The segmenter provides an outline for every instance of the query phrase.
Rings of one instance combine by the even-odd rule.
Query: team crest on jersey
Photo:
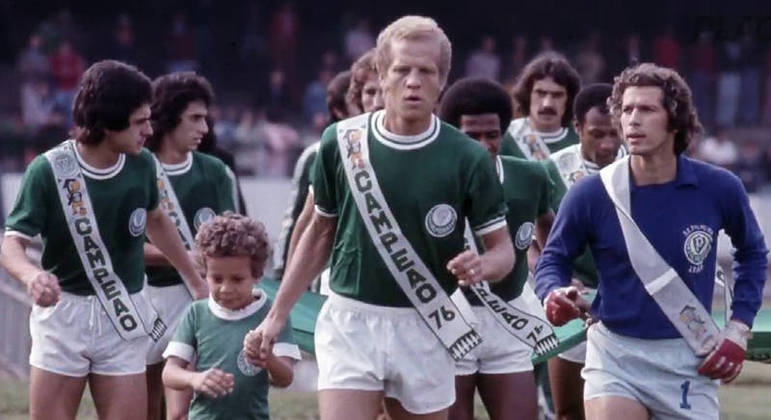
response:
[[[695,308],[687,304],[680,312],[680,320],[685,324],[689,331],[693,332],[694,337],[698,339],[703,336],[703,335],[707,330],[705,325],[706,321],[701,318],[697,313]]]
[[[429,210],[426,216],[425,222],[426,228],[432,236],[440,238],[449,235],[455,228],[457,220],[457,214],[454,208],[446,204],[438,204]]]
[[[73,157],[68,153],[57,153],[53,160],[56,167],[57,172],[61,174],[65,178],[75,176],[77,172],[77,163]]]
[[[144,233],[145,229],[146,221],[146,210],[143,208],[136,208],[131,214],[129,220],[129,229],[130,233],[134,236],[139,236]]]
[[[201,225],[209,221],[215,217],[216,213],[212,209],[207,207],[203,207],[197,211],[194,217],[194,221],[195,229],[198,230]]]
[[[247,376],[255,376],[263,370],[260,367],[253,365],[246,360],[244,351],[242,348],[238,355],[237,360],[237,366],[240,372]]]
[[[683,233],[686,237],[684,244],[684,253],[691,266],[688,273],[700,273],[703,269],[703,264],[710,252],[712,247],[713,231],[709,226],[703,225],[690,225]]]
[[[515,239],[515,245],[517,249],[524,250],[530,246],[535,229],[535,225],[531,222],[526,222],[521,224],[517,231]]]

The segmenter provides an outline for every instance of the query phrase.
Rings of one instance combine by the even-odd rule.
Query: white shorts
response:
[[[483,342],[469,353],[465,358],[456,363],[456,375],[470,375],[475,373],[488,374],[499,374],[525,372],[534,370],[531,358],[533,349],[515,337],[499,323],[489,309],[484,306],[473,306],[473,310],[478,322],[473,326],[483,338]],[[546,320],[543,308],[537,298],[530,285],[526,283],[520,296],[508,302],[514,307]]]
[[[34,305],[30,317],[30,328],[31,340],[30,365],[46,371],[73,377],[84,377],[90,373],[115,376],[145,373],[145,356],[151,340],[147,335],[128,341],[123,340],[117,331],[95,295],[83,296],[62,292],[56,305],[48,307]],[[142,291],[130,295],[138,311],[146,312],[149,303]]]
[[[586,364],[581,373],[585,381],[584,400],[606,396],[619,396],[635,400],[650,410],[652,419],[719,419],[718,391],[719,381],[698,374],[697,369],[703,358],[696,357],[683,339],[642,339],[618,335],[610,331],[599,322],[588,329]]]
[[[180,284],[164,287],[146,286],[147,294],[148,298],[160,317],[168,327],[165,333],[157,342],[152,342],[147,353],[147,365],[152,365],[160,363],[164,360],[162,355],[171,339],[172,339],[178,324],[193,299],[184,284]]]
[[[436,412],[452,405],[455,399],[454,374],[454,361],[414,308],[395,308],[371,305],[332,293],[323,306],[318,316],[315,333],[315,348],[319,371],[318,389],[350,389],[374,391],[384,391],[385,396],[399,400],[406,410],[414,414],[424,414]]]
[[[584,364],[586,357],[586,350],[587,346],[586,341],[583,341],[569,349],[561,353],[557,356],[561,359],[578,364]]]

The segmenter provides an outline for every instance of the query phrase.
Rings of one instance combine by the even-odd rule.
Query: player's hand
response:
[[[191,381],[191,386],[195,392],[202,393],[212,398],[216,398],[225,396],[231,393],[234,387],[234,378],[233,374],[224,372],[217,368],[211,368],[205,371],[193,374]]]
[[[482,273],[482,261],[479,255],[474,252],[469,250],[465,250],[448,262],[446,267],[448,271],[456,277],[460,286],[469,286],[484,280]]]
[[[588,301],[580,296],[580,292],[578,288],[574,286],[570,286],[553,290],[547,296],[544,302],[545,311],[549,322],[556,326],[561,326],[576,318],[581,317],[589,311],[590,305]]]
[[[193,250],[188,250],[187,252],[190,259],[196,272],[198,273],[201,278],[205,278],[205,274],[206,272],[205,267],[201,264],[203,263],[198,257],[198,252]]]
[[[742,322],[737,320],[731,320],[721,332],[719,336],[720,340],[698,369],[699,374],[707,376],[712,379],[722,379],[723,383],[729,383],[735,379],[739,374],[742,368],[747,346],[747,340],[750,335],[750,330],[748,326]]]
[[[58,302],[61,291],[59,285],[58,277],[55,275],[46,271],[40,271],[32,278],[26,282],[27,290],[34,303],[42,307],[46,307],[54,305]]]
[[[244,349],[246,360],[250,363],[259,367],[265,368],[269,358],[272,354],[274,345],[277,338],[281,331],[284,327],[286,320],[279,316],[272,316],[269,314],[257,328],[247,333],[244,339]]]

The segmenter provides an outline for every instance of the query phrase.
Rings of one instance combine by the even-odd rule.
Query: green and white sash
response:
[[[527,118],[520,118],[512,121],[507,130],[510,135],[524,156],[528,160],[534,160],[538,161],[547,159],[550,155],[550,151],[544,140],[537,134],[530,129]]]
[[[337,134],[339,151],[351,193],[361,217],[378,252],[390,273],[429,327],[456,361],[461,359],[474,348],[481,343],[482,339],[470,325],[411,245],[401,230],[384,197],[369,158],[368,137],[368,119],[371,114],[367,113],[338,123]]]
[[[66,221],[85,272],[101,304],[120,336],[127,341],[147,335],[156,341],[163,335],[167,327],[150,306],[145,304],[146,314],[138,310],[124,284],[114,271],[110,255],[101,237],[82,171],[77,161],[74,141],[68,140],[45,153],[54,174],[58,193]]]
[[[194,237],[188,224],[183,210],[174,191],[173,187],[159,159],[153,154],[155,160],[157,187],[158,187],[160,208],[164,211],[174,223],[183,243],[188,250],[195,250],[195,246]],[[183,281],[191,296],[195,296],[194,292],[190,287],[188,281]]]
[[[590,173],[589,169],[586,166],[580,150],[580,145],[572,145],[555,153],[550,157],[554,162],[566,189],[569,189],[579,180]]]
[[[718,341],[719,330],[710,314],[676,272],[659,254],[633,219],[631,213],[629,156],[617,161],[600,171],[601,179],[615,207],[622,231],[632,267],[649,294],[656,302],[697,356],[703,356],[709,353]]]
[[[483,281],[471,285],[470,288],[503,328],[517,339],[532,348],[536,355],[540,356],[558,347],[559,341],[549,322],[529,313],[525,310],[514,306],[497,295],[490,288],[489,282]],[[473,252],[479,253],[473,235],[467,220],[464,236],[469,247]],[[533,293],[531,289],[526,288],[522,293]]]

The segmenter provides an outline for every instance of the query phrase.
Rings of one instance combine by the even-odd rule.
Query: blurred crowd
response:
[[[142,35],[139,19],[129,14],[117,14],[109,24],[109,36],[104,40],[85,17],[63,10],[43,19],[24,35],[27,43],[19,46],[14,65],[0,69],[0,77],[18,88],[16,94],[9,93],[4,100],[13,102],[0,117],[0,171],[21,171],[29,158],[65,138],[72,127],[70,108],[81,73],[92,61],[110,57],[140,66],[151,78],[171,71],[196,70],[211,80],[219,97],[212,111],[218,146],[235,153],[237,170],[242,174],[272,177],[289,177],[294,162],[305,146],[316,140],[328,122],[324,87],[337,72],[348,68],[355,59],[374,46],[378,29],[367,17],[341,12],[339,22],[304,22],[292,2],[267,5],[256,1],[248,2],[226,33],[214,26],[215,2],[199,0],[187,8],[169,11],[162,38],[150,39]],[[771,177],[771,45],[760,41],[750,27],[731,38],[719,37],[707,30],[685,38],[670,25],[664,25],[652,34],[631,33],[621,37],[591,33],[579,39],[559,42],[551,37],[516,34],[506,37],[478,34],[474,41],[457,42],[451,79],[467,76],[486,77],[512,86],[524,65],[538,53],[554,50],[564,53],[580,73],[584,84],[608,80],[631,63],[650,61],[679,70],[687,79],[706,133],[692,152],[703,159],[730,169],[740,175],[749,189],[759,188]]]

